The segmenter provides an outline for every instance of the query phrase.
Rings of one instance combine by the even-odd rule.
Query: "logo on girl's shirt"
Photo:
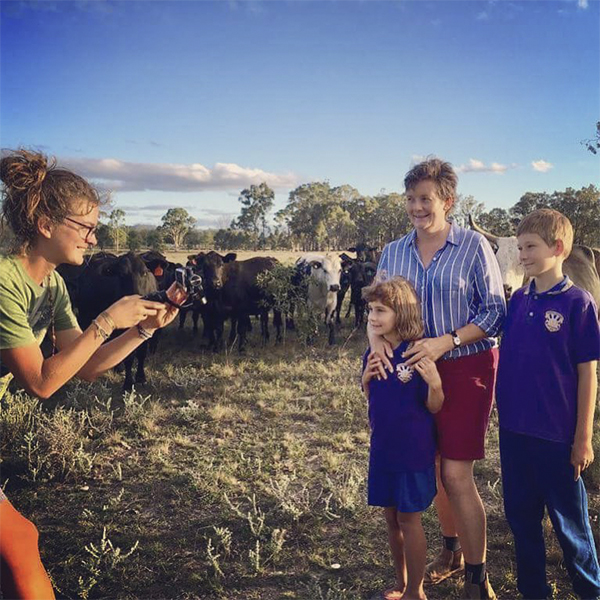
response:
[[[407,383],[412,379],[414,371],[413,367],[405,363],[401,363],[396,366],[397,375],[399,380],[403,383]]]
[[[553,332],[559,332],[560,328],[564,321],[564,317],[559,313],[555,311],[546,311],[545,316],[545,326],[548,331]]]

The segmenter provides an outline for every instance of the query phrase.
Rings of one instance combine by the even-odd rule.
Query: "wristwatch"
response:
[[[460,337],[455,330],[454,330],[450,332],[450,334],[453,342],[454,348],[458,348],[461,344],[461,340]]]

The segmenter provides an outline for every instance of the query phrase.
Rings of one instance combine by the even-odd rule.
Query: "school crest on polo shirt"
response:
[[[405,363],[397,364],[396,369],[398,379],[403,383],[409,382],[412,378],[414,373],[414,369],[412,366]]]
[[[556,311],[550,310],[545,312],[545,326],[548,331],[553,333],[559,331],[564,321],[563,315]]]

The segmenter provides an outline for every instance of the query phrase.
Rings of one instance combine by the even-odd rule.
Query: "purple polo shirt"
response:
[[[511,297],[501,343],[496,393],[500,427],[518,433],[553,441],[572,444],[575,432],[577,413],[578,364],[600,359],[600,329],[597,308],[589,293],[573,285],[566,276],[563,281],[544,293],[536,293],[534,280]]]
[[[407,365],[401,355],[408,346],[408,342],[402,342],[394,351],[394,355],[391,361],[394,368],[385,380],[372,379],[369,385],[369,418],[371,429],[370,466],[379,470],[400,472],[424,470],[434,465],[436,448],[435,426],[433,416],[426,407],[428,392],[428,385],[413,367]],[[370,349],[363,356],[363,371],[365,366]]]

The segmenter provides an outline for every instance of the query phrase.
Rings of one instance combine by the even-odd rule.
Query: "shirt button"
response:
[[[534,295],[534,299],[538,300],[536,299],[538,299],[538,295]]]
[[[534,316],[534,313],[533,312],[529,312],[529,316],[532,316],[530,317]]]
[[[437,261],[438,257],[437,256],[432,259],[435,261]]]

